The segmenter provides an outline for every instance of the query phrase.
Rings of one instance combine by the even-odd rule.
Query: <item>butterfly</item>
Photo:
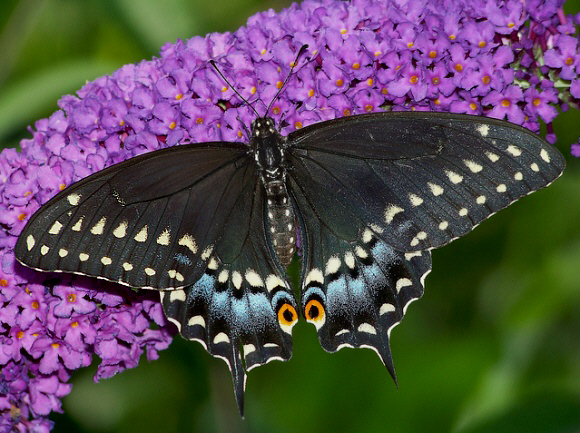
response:
[[[289,360],[292,348],[291,332],[300,315],[316,327],[321,346],[330,353],[345,347],[373,348],[396,382],[389,342],[390,331],[401,321],[409,304],[423,295],[425,278],[431,269],[431,250],[466,234],[486,218],[520,198],[552,183],[563,171],[566,161],[556,148],[537,135],[521,127],[496,119],[438,112],[378,112],[323,121],[281,136],[272,117],[258,115],[251,125],[250,143],[228,142],[189,143],[147,153],[109,167],[73,184],[42,206],[28,221],[15,246],[15,257],[24,265],[38,270],[88,275],[132,287],[159,290],[164,311],[185,339],[199,341],[211,355],[224,359],[232,374],[237,403],[242,413],[247,371],[273,360]],[[299,246],[302,258],[300,300],[296,300],[285,272]]]

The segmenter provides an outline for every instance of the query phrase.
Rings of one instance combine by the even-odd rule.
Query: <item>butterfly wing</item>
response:
[[[304,261],[301,305],[305,317],[317,327],[321,346],[331,352],[345,345],[373,347],[394,376],[388,345],[388,335],[392,326],[400,321],[409,302],[421,296],[424,278],[431,268],[430,249],[441,246],[468,232],[484,219],[521,197],[547,185],[561,174],[564,166],[563,157],[554,147],[533,133],[505,122],[479,117],[441,113],[399,112],[356,116],[317,124],[289,134],[287,144],[289,186],[299,211],[304,239]],[[309,310],[309,304],[317,307],[315,317]]]
[[[135,287],[160,289],[181,287],[191,284],[201,276],[211,245],[218,239],[226,217],[234,206],[243,186],[240,180],[244,171],[236,166],[248,164],[245,146],[218,143],[213,145],[186,145],[144,154],[96,173],[72,185],[57,195],[31,217],[20,236],[15,248],[16,257],[27,266],[41,270],[70,272],[93,276]]]
[[[300,160],[300,174],[294,176],[301,180],[308,195],[314,199],[332,191],[344,208],[351,207],[360,225],[374,224],[383,231],[382,238],[399,251],[413,251],[439,247],[467,233],[483,220],[523,196],[548,185],[562,173],[566,161],[557,149],[537,135],[516,125],[494,119],[445,113],[405,112],[387,112],[343,118],[307,127],[288,135],[288,151],[292,158]]]
[[[252,175],[239,197],[240,205],[234,208],[223,229],[223,241],[216,243],[215,250],[202,277],[187,288],[163,293],[162,302],[166,314],[179,328],[182,335],[187,339],[199,341],[211,354],[226,361],[232,374],[239,409],[243,414],[243,399],[246,377],[245,371],[273,360],[289,360],[292,350],[291,331],[298,318],[294,297],[267,241],[264,223],[264,193],[258,177]]]
[[[429,251],[404,253],[396,250],[377,236],[376,227],[359,225],[351,208],[343,208],[334,194],[327,190],[324,197],[311,198],[310,191],[302,186],[310,180],[299,176],[289,176],[290,191],[299,211],[302,238],[303,266],[301,305],[304,317],[317,328],[320,343],[325,350],[334,352],[344,347],[366,347],[375,350],[395,380],[395,373],[389,345],[389,336],[392,328],[401,321],[408,305],[423,295],[424,279],[431,269],[431,256]],[[301,173],[303,169],[296,165],[294,173]]]
[[[246,370],[275,359],[289,360],[291,353],[291,330],[297,318],[296,303],[272,250],[266,241],[264,198],[254,159],[248,155],[247,146],[231,143],[178,146],[139,156],[97,173],[73,185],[53,198],[32,217],[24,229],[15,248],[16,257],[27,266],[46,271],[63,271],[98,277],[135,287],[161,289],[163,306],[167,317],[176,324],[185,338],[199,341],[212,355],[225,359],[232,373],[237,400],[242,411]]]

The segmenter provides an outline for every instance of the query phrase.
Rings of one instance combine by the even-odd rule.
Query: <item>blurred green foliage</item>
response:
[[[240,420],[235,406],[229,373],[224,362],[210,357],[199,345],[176,338],[170,349],[160,353],[160,359],[94,385],[94,367],[75,372],[72,392],[64,401],[65,415],[54,414],[55,432],[205,432],[390,432],[523,433],[580,432],[580,160],[569,157],[569,145],[580,136],[580,114],[567,111],[554,122],[560,148],[569,160],[566,172],[553,186],[517,203],[462,239],[434,253],[434,272],[428,277],[425,297],[411,306],[403,323],[393,332],[392,347],[400,385],[397,389],[374,353],[368,350],[345,350],[329,355],[320,348],[313,327],[300,322],[294,330],[294,356],[289,363],[274,362],[249,373],[245,420]],[[0,145],[16,147],[21,138],[30,136],[25,127],[56,110],[59,97],[78,89],[86,82],[128,63],[153,57],[164,43],[213,31],[235,31],[254,11],[283,7],[288,1],[244,0],[140,0],[2,0],[0,7]],[[579,12],[578,0],[565,4],[567,13]]]

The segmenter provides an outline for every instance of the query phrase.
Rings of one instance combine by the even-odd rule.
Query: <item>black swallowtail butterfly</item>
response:
[[[258,117],[252,124],[250,143],[218,142],[187,144],[147,153],[97,172],[60,192],[30,218],[15,247],[16,258],[25,266],[44,271],[62,271],[97,277],[133,287],[159,290],[165,314],[179,329],[184,338],[199,341],[211,355],[224,359],[231,370],[237,401],[241,412],[247,371],[274,359],[287,360],[291,357],[291,331],[300,311],[307,321],[315,325],[322,348],[333,353],[343,347],[367,347],[375,350],[394,379],[395,374],[389,346],[389,333],[401,320],[409,304],[423,294],[425,277],[431,270],[431,251],[471,231],[478,223],[516,200],[553,182],[562,172],[566,162],[556,148],[532,132],[506,122],[488,118],[433,112],[382,112],[324,121],[282,136],[271,117]],[[284,271],[294,255],[298,235],[302,251],[302,277],[300,303],[296,302]]]

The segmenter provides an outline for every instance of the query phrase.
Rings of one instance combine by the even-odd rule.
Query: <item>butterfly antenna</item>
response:
[[[305,45],[302,45],[297,54],[295,60],[291,65],[291,68],[289,72],[281,86],[268,106],[266,112],[266,116],[268,112],[269,113],[271,107],[274,102],[275,102],[287,83],[292,75],[294,69],[298,62],[298,60],[303,53],[308,48],[308,44],[303,44]]]
[[[243,102],[250,107],[257,117],[260,117],[258,113],[252,104],[238,92],[236,88],[231,84],[218,67],[214,60],[210,60],[209,62],[216,71],[220,76],[226,83]]]

